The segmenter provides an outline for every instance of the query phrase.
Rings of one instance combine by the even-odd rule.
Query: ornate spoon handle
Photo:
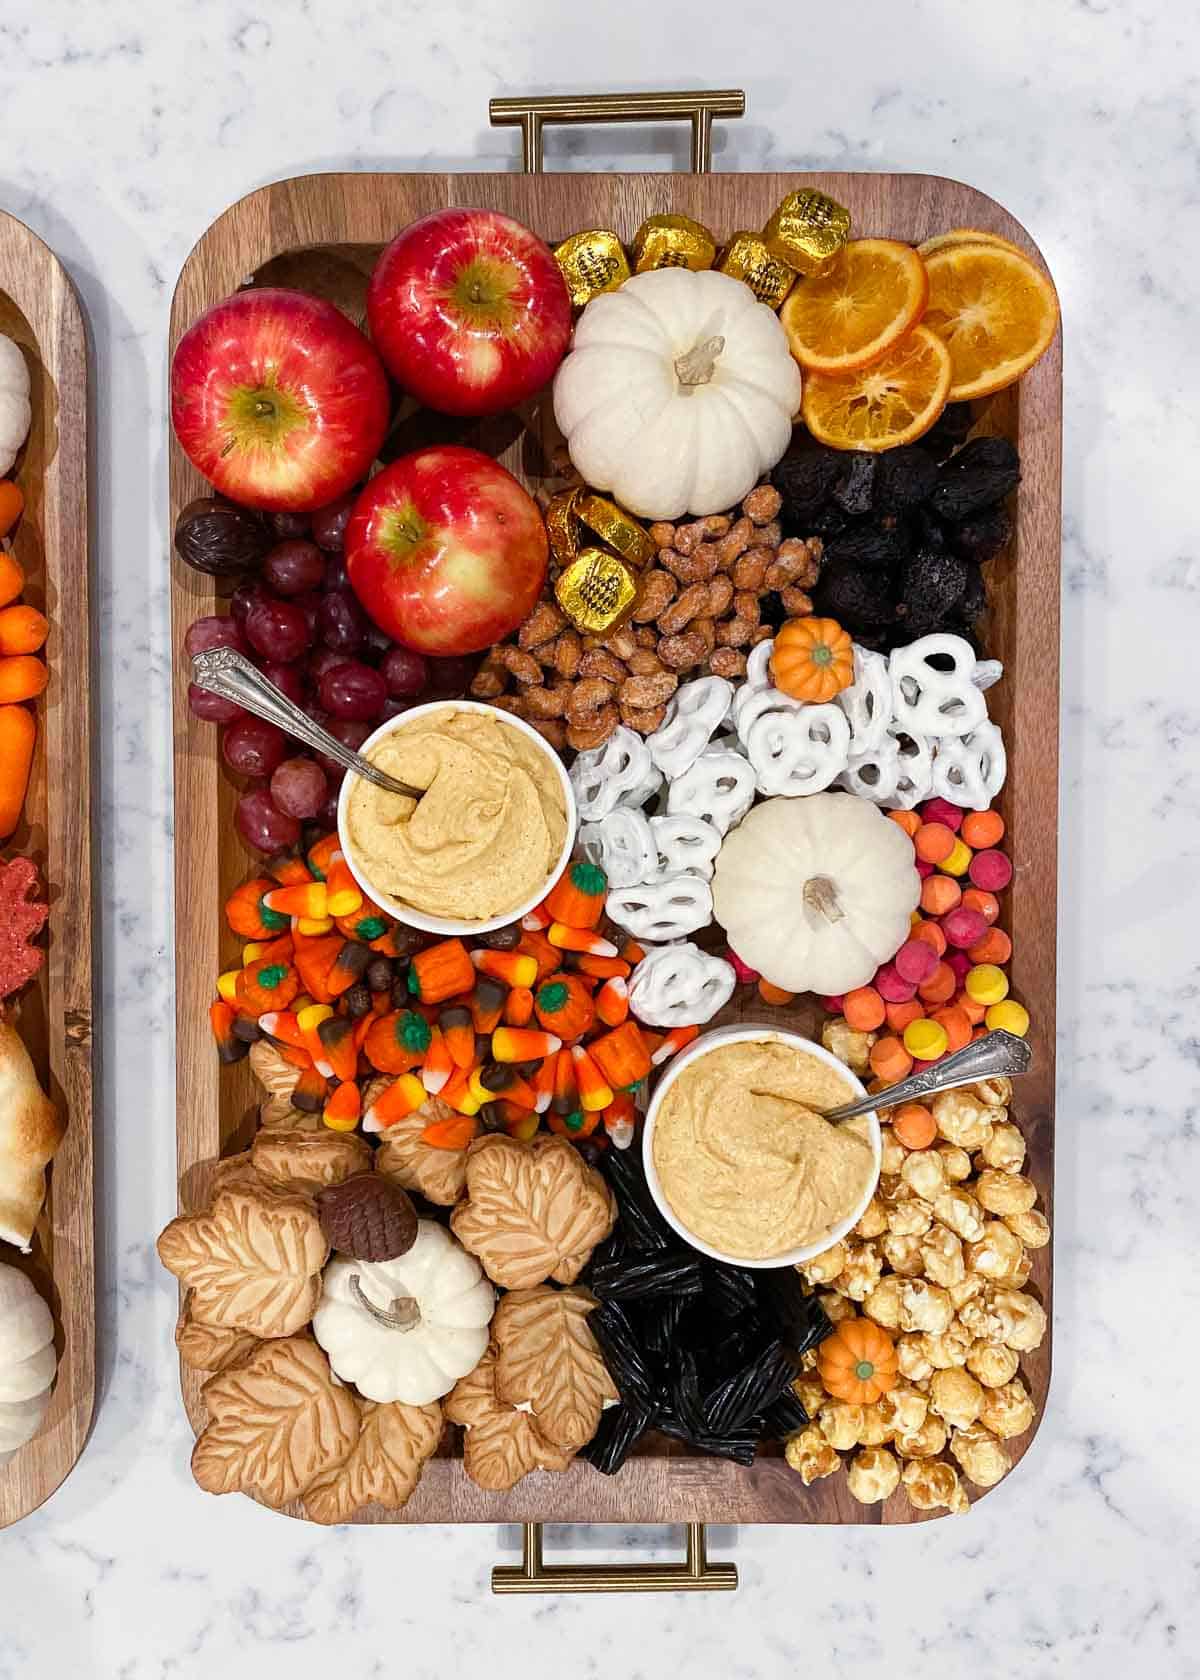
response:
[[[200,687],[240,706],[338,762],[344,767],[383,789],[419,801],[424,791],[390,777],[317,724],[262,674],[250,661],[232,648],[216,648],[192,656],[193,681]]]
[[[826,1113],[826,1120],[838,1122],[883,1106],[890,1108],[905,1101],[924,1098],[940,1091],[998,1076],[1015,1076],[1028,1072],[1032,1065],[1032,1052],[1025,1040],[1002,1029],[989,1033],[937,1064],[892,1086],[885,1092],[844,1105]]]

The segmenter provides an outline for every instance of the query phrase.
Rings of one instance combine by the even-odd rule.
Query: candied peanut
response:
[[[674,673],[665,670],[655,674],[628,677],[622,684],[619,691],[619,701],[624,706],[641,710],[649,710],[666,704],[674,693],[678,685],[678,678]]]
[[[719,645],[734,648],[741,648],[751,643],[756,626],[754,621],[736,614],[734,617],[723,621],[716,626],[716,640]],[[768,634],[774,633],[768,630]]]
[[[780,522],[776,519],[758,527],[752,540],[775,549],[779,548],[782,538],[782,531]]]
[[[781,494],[774,486],[763,484],[756,487],[742,502],[742,511],[758,526],[774,519],[779,512],[782,504]]]
[[[567,688],[550,688],[530,685],[524,692],[522,696],[525,709],[524,715],[530,720],[537,719],[547,720],[561,718],[565,712],[567,698],[570,692]]]
[[[663,670],[663,665],[656,652],[649,648],[637,647],[628,660],[628,668],[631,675],[642,677],[652,675]]]
[[[734,563],[731,575],[736,590],[758,592],[764,587],[764,579],[772,560],[771,551],[761,547],[747,549]]]
[[[579,667],[580,678],[600,678],[608,682],[619,685],[625,680],[628,674],[626,667],[618,657],[602,648],[597,647],[587,650],[582,656]]]
[[[530,716],[527,721],[555,750],[560,752],[566,747],[566,728],[561,719],[549,719]]]
[[[729,611],[734,595],[734,584],[729,577],[723,574],[718,574],[708,583],[708,606],[705,616],[714,619],[719,619]]]
[[[690,670],[708,655],[704,637],[691,628],[681,634],[664,637],[659,645],[658,654],[664,665],[671,671],[680,672]]]
[[[704,534],[698,521],[677,526],[672,547],[677,554],[686,557],[692,555],[704,539]]]
[[[556,637],[566,625],[565,617],[556,605],[548,601],[542,601],[535,606],[520,628],[518,635],[518,648],[530,652]]]
[[[515,646],[507,644],[496,649],[493,656],[498,664],[503,665],[520,684],[538,684],[542,682],[542,671],[539,662],[529,653],[521,650]]]
[[[510,695],[501,695],[493,698],[487,702],[493,707],[511,714],[523,717],[525,716],[525,699],[524,694],[514,694]]]
[[[652,625],[637,625],[633,630],[634,639],[639,649],[653,651],[657,648],[658,633]]]
[[[772,639],[775,633],[773,627],[769,625],[759,625],[754,628],[751,638],[751,644],[755,646],[765,640]]]
[[[734,614],[755,624],[759,622],[761,611],[758,597],[748,591],[736,592],[733,598]]]
[[[620,723],[619,713],[615,704],[606,704],[597,711],[578,721],[569,718],[566,731],[566,744],[576,751],[589,751],[603,745],[608,740]]]
[[[716,543],[719,564],[722,569],[726,569],[732,565],[743,552],[753,544],[758,545],[765,541],[748,518],[744,517],[735,522],[724,537],[718,539]]]
[[[668,548],[673,545],[675,534],[675,525],[669,522],[661,521],[650,524],[649,535],[659,549]]]
[[[797,586],[787,586],[779,592],[782,605],[789,617],[802,617],[811,615],[813,611],[813,602],[811,596]]]
[[[694,552],[684,556],[674,549],[659,552],[661,563],[682,583],[706,582],[715,574],[718,565],[717,544],[699,545]]]
[[[652,734],[659,728],[665,718],[667,709],[665,705],[647,709],[626,706],[622,704],[620,708],[621,721],[627,727],[641,734]]]
[[[678,597],[658,618],[658,628],[663,635],[674,635],[686,628],[692,619],[707,612],[709,597],[709,586],[701,581],[689,585]]]
[[[710,657],[709,663],[712,674],[734,682],[745,676],[747,667],[746,656],[733,647],[717,647]]]
[[[632,615],[635,624],[645,624],[658,619],[661,614],[674,599],[678,589],[676,579],[669,572],[658,569],[651,569],[644,574],[641,595]]]
[[[480,666],[472,680],[470,687],[470,694],[477,699],[490,701],[502,694],[506,686],[507,674],[504,668],[489,658]]]
[[[562,678],[572,679],[577,675],[583,652],[581,640],[577,632],[573,630],[562,631],[556,643],[555,650],[554,668]]]
[[[694,619],[690,627],[691,632],[700,636],[704,640],[706,656],[714,651],[716,644],[716,627],[710,617]]]
[[[627,661],[637,646],[634,631],[629,626],[623,626],[603,640],[600,646],[621,661]]]
[[[614,697],[614,686],[598,677],[580,680],[568,696],[565,709],[568,719],[573,723],[587,723],[591,721],[587,715],[610,704]]]

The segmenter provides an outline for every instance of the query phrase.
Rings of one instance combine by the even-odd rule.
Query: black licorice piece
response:
[[[762,1314],[782,1343],[796,1358],[832,1333],[833,1327],[815,1295],[806,1293],[799,1273],[792,1267],[760,1270],[755,1275],[756,1290]]]
[[[789,1386],[764,1413],[762,1423],[762,1434],[765,1439],[783,1440],[805,1428],[811,1420],[805,1408],[797,1396]]]
[[[680,1419],[669,1413],[663,1413],[655,1421],[654,1426],[664,1434],[681,1441],[704,1453],[729,1459],[745,1467],[752,1465],[755,1459],[759,1437],[758,1430],[753,1424],[738,1431],[721,1434],[693,1432]]]
[[[639,1336],[625,1311],[617,1301],[603,1301],[588,1316],[588,1325],[599,1347],[605,1363],[624,1401],[649,1405],[656,1386],[656,1377],[647,1363]]]
[[[673,1356],[685,1307],[691,1303],[685,1297],[665,1296],[648,1303],[643,1325],[643,1341],[648,1355],[657,1362],[668,1362]]]
[[[714,1312],[722,1316],[737,1317],[757,1309],[757,1298],[754,1280],[755,1272],[706,1258],[701,1263],[706,1300]]]
[[[650,1425],[651,1414],[648,1408],[634,1404],[624,1403],[604,1411],[595,1436],[577,1455],[603,1474],[612,1475],[623,1466],[634,1447]]]
[[[670,1408],[686,1428],[698,1435],[706,1432],[708,1426],[695,1355],[687,1348],[676,1349],[674,1374],[670,1389]]]
[[[699,1256],[693,1250],[659,1250],[645,1258],[607,1261],[591,1269],[589,1286],[599,1298],[636,1299],[665,1295],[680,1297],[699,1295],[703,1288]]]
[[[794,1364],[782,1344],[777,1341],[771,1343],[741,1369],[729,1377],[705,1398],[705,1414],[707,1425],[713,1433],[722,1434],[744,1427],[751,1418],[761,1413],[777,1399],[791,1383],[795,1374]]]
[[[606,1163],[606,1176],[617,1202],[626,1238],[632,1248],[663,1249],[674,1245],[676,1238],[657,1210],[646,1183],[640,1149],[610,1149]]]

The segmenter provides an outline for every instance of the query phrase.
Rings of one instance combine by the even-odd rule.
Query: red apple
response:
[[[530,612],[545,582],[548,556],[547,534],[537,506],[513,476],[483,452],[451,444],[424,449],[400,457],[370,480],[357,500],[346,533],[344,557],[350,584],[369,615],[393,640],[431,656],[448,656],[480,651],[508,635]]]
[[[241,291],[209,309],[189,328],[175,351],[171,376],[172,420],[179,442],[193,464],[221,494],[243,505],[264,510],[313,510],[335,500],[365,475],[381,446],[389,418],[389,391],[383,367],[367,338],[332,303],[297,291],[264,288]]]
[[[521,223],[487,209],[452,209],[430,214],[407,227],[382,253],[371,277],[367,302],[369,331],[388,368],[402,386],[428,408],[460,416],[489,415],[515,405],[547,384],[566,350],[571,328],[571,305],[565,282],[551,249]]]

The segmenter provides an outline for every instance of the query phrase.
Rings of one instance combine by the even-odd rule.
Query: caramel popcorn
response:
[[[899,1372],[910,1382],[916,1384],[926,1383],[931,1376],[934,1368],[928,1356],[925,1336],[919,1333],[901,1334],[896,1343]]]
[[[962,1281],[966,1274],[966,1266],[961,1239],[947,1227],[935,1222],[921,1240],[921,1250],[926,1276],[932,1281],[947,1288]]]
[[[945,1422],[930,1411],[917,1429],[910,1432],[897,1433],[894,1439],[895,1449],[904,1459],[933,1458],[945,1448],[948,1432]]]
[[[1004,1216],[1004,1222],[1020,1240],[1026,1249],[1040,1249],[1050,1242],[1050,1228],[1048,1220],[1042,1213],[1033,1208],[1023,1212]]]
[[[958,1310],[959,1321],[980,1342],[999,1344],[1004,1340],[1005,1322],[994,1306],[994,1287],[986,1284],[984,1288],[972,1299],[964,1303]]]
[[[972,1088],[960,1088],[940,1093],[933,1098],[930,1106],[942,1138],[967,1150],[974,1150],[982,1147],[990,1136],[993,1123],[993,1111],[972,1094]]]
[[[923,1349],[930,1364],[936,1371],[964,1366],[973,1343],[972,1334],[956,1319],[942,1334],[924,1334],[923,1339]]]
[[[809,1486],[815,1481],[835,1473],[841,1467],[841,1460],[836,1451],[828,1443],[818,1428],[811,1426],[786,1441],[785,1458],[790,1467],[799,1473],[805,1486]]]
[[[898,1488],[901,1473],[899,1464],[892,1452],[882,1445],[867,1445],[855,1454],[848,1467],[847,1482],[850,1493],[858,1501],[865,1504],[878,1503],[888,1498]]]
[[[1023,1137],[1017,1126],[1009,1122],[994,1123],[991,1135],[981,1147],[981,1158],[988,1168],[1015,1173],[1020,1171],[1025,1159],[1026,1151]]]
[[[959,1186],[950,1186],[939,1195],[932,1206],[936,1218],[966,1242],[977,1242],[983,1235],[985,1221],[978,1203],[970,1191]]]
[[[1006,1109],[1011,1105],[1012,1095],[1012,1081],[1005,1077],[995,1077],[975,1084],[968,1088],[978,1101],[989,1107],[996,1109],[1001,1108]]]
[[[883,1257],[872,1244],[847,1242],[844,1268],[833,1281],[837,1292],[856,1302],[861,1302],[873,1291],[881,1276],[883,1265]]]
[[[892,1436],[903,1434],[911,1436],[919,1432],[925,1422],[928,1411],[928,1398],[917,1389],[906,1384],[898,1384],[882,1396],[877,1404],[882,1420],[888,1425]]]
[[[968,1272],[962,1281],[950,1286],[949,1290],[955,1311],[959,1313],[964,1305],[975,1298],[987,1287],[986,1281],[976,1273]]]
[[[979,1240],[968,1243],[965,1251],[966,1263],[969,1269],[993,1281],[1000,1281],[1011,1275],[1020,1265],[1024,1252],[1020,1239],[1000,1220],[991,1220],[985,1224]]]
[[[1018,1352],[1034,1351],[1040,1346],[1047,1328],[1047,1315],[1040,1303],[1030,1295],[1007,1289],[998,1289],[993,1292],[992,1305],[1001,1325],[1001,1338],[1006,1345]]]
[[[981,1488],[988,1488],[999,1482],[1011,1467],[1011,1458],[1003,1443],[981,1423],[975,1422],[951,1432],[950,1450],[969,1479]]]
[[[1008,1380],[985,1389],[978,1420],[998,1438],[1007,1439],[1023,1433],[1032,1426],[1034,1418],[1034,1408],[1031,1396],[1021,1380]],[[998,1350],[1010,1354],[1015,1365],[1016,1356],[1008,1349]]]
[[[821,1406],[815,1420],[822,1435],[831,1447],[845,1451],[860,1445],[864,1423],[864,1407],[830,1399]]]
[[[850,1028],[842,1017],[834,1017],[825,1022],[821,1030],[821,1041],[824,1047],[833,1054],[857,1075],[865,1075],[869,1069],[869,1053],[878,1036],[875,1032],[860,1032]]]
[[[984,1389],[966,1369],[951,1368],[935,1371],[929,1382],[929,1407],[948,1424],[957,1429],[965,1429],[977,1420],[983,1403]]]
[[[854,1302],[845,1295],[833,1290],[818,1293],[818,1301],[832,1325],[849,1318],[856,1316]]]
[[[1006,1387],[1016,1375],[1018,1367],[1018,1355],[1012,1350],[997,1342],[974,1341],[966,1360],[967,1369],[988,1389],[997,1389]],[[985,1416],[984,1421],[999,1434],[994,1423]]]
[[[879,1239],[879,1247],[884,1259],[894,1272],[904,1277],[916,1278],[920,1275],[923,1265],[919,1237],[915,1235],[897,1235],[890,1233]]]
[[[899,1328],[901,1278],[893,1273],[881,1278],[863,1304],[863,1313],[885,1329],[894,1330]]]
[[[932,1204],[945,1188],[947,1183],[944,1164],[935,1149],[910,1152],[901,1169],[901,1178],[921,1199]]]
[[[860,1436],[860,1445],[871,1448],[882,1445],[891,1440],[894,1433],[894,1423],[884,1412],[880,1403],[876,1402],[862,1407],[863,1420]]]
[[[919,1331],[937,1335],[945,1331],[953,1321],[954,1311],[948,1292],[940,1286],[919,1277],[914,1277],[903,1285],[900,1292],[900,1325],[902,1330],[909,1332]]]
[[[828,1397],[821,1380],[816,1377],[802,1376],[796,1378],[792,1384],[792,1390],[811,1419],[815,1416]]]
[[[901,1479],[913,1508],[919,1510],[947,1509],[956,1515],[969,1511],[969,1502],[954,1467],[944,1462],[931,1463],[919,1460],[905,1464]]]
[[[798,1269],[806,1280],[814,1284],[832,1282],[844,1268],[846,1261],[846,1246],[844,1242],[838,1242],[800,1265]]]
[[[979,1174],[973,1187],[974,1193],[981,1206],[990,1213],[1002,1216],[1024,1213],[1034,1208],[1037,1198],[1036,1188],[1031,1180],[1018,1172],[987,1168]]]
[[[899,1140],[890,1126],[881,1126],[881,1175],[894,1176],[899,1174],[908,1152]]]
[[[889,1229],[888,1211],[877,1195],[872,1197],[854,1229],[854,1234],[865,1240],[873,1240]]]
[[[971,1159],[967,1151],[956,1145],[943,1142],[936,1146],[938,1155],[941,1157],[947,1179],[952,1183],[961,1183],[971,1177],[972,1167]]]
[[[923,1237],[931,1228],[934,1217],[929,1206],[914,1195],[907,1200],[894,1202],[887,1210],[887,1227],[892,1235],[900,1237]]]

